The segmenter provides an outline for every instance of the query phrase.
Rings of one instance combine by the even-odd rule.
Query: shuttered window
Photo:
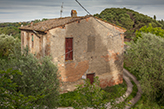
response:
[[[65,54],[66,52],[65,56],[65,60],[73,60],[73,38],[66,38],[65,41]]]
[[[31,37],[32,35],[32,49],[34,45],[34,38],[32,33]]]
[[[88,36],[87,48],[87,52],[90,52],[95,51],[95,37],[93,36]]]

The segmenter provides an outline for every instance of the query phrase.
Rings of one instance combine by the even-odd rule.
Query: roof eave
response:
[[[46,33],[46,31],[42,30],[37,30],[33,29],[23,28],[20,27],[19,29],[22,30],[32,31],[35,30],[34,31]]]

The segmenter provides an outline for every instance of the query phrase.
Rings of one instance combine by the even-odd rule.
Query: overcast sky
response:
[[[70,13],[72,9],[73,9],[77,10],[78,16],[85,16],[87,13],[79,6],[75,0],[0,0],[0,22],[16,22],[29,21],[37,19],[50,18],[56,18],[60,17],[60,13],[62,2],[64,2],[63,9],[62,17],[65,17],[70,16]],[[159,20],[164,19],[164,0],[77,0],[92,14],[100,13],[102,11],[106,8],[121,8],[126,7],[126,8],[134,10],[138,12],[149,16],[152,17],[155,15],[156,15],[158,21]]]

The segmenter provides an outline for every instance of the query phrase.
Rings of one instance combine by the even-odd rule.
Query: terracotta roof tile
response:
[[[55,28],[60,26],[64,26],[66,24],[72,23],[72,22],[84,19],[92,16],[93,17],[92,15],[86,15],[88,16],[78,17],[69,17],[61,18],[51,19],[41,22],[39,22],[32,25],[34,26],[29,25],[18,28],[21,30],[32,30],[44,32],[50,30],[50,29]],[[101,19],[100,19],[100,20],[104,21]],[[125,28],[120,28],[123,29]],[[116,26],[115,24],[114,26]]]

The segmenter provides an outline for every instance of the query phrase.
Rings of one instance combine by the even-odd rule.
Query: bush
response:
[[[125,53],[125,62],[127,66],[130,70],[131,71],[137,73],[134,75],[138,75],[139,81],[140,82],[143,93],[145,94],[150,101],[159,101],[157,102],[161,105],[164,105],[164,82],[164,43],[164,39],[150,33],[146,34],[147,33],[142,33],[142,38],[139,38],[135,43],[132,41],[128,44],[130,47],[131,48],[127,49],[127,56]]]
[[[0,70],[0,108],[3,109],[16,109],[14,108],[19,109],[26,108],[26,109],[31,107],[32,106],[36,106],[32,103],[35,101],[39,99],[44,97],[44,95],[40,96],[41,95],[35,96],[30,96],[32,95],[27,96],[27,97],[23,95],[20,91],[18,93],[17,91],[17,87],[20,87],[15,83],[12,82],[13,78],[16,79],[17,79],[18,75],[21,75],[22,77],[22,73],[17,70],[6,69],[8,70],[6,71]]]
[[[76,99],[72,102],[75,102],[73,103],[73,107],[76,109],[77,108],[92,107],[97,108],[103,108],[101,107],[105,108],[105,105],[106,101],[104,101],[103,96],[105,92],[106,91],[101,90],[101,87],[100,89],[99,84],[98,77],[96,77],[95,79],[94,77],[94,82],[92,86],[87,78],[87,80],[85,80],[84,88],[83,85],[77,85],[77,89],[74,91],[77,91]]]
[[[28,53],[28,48],[27,48],[21,53],[20,47],[16,46],[15,48],[14,46],[13,54],[10,54],[8,58],[8,63],[3,63],[7,60],[0,59],[0,69],[6,70],[8,68],[13,68],[14,70],[18,70],[23,73],[23,76],[18,76],[18,78],[17,79],[13,79],[14,82],[18,84],[19,87],[16,89],[26,96],[33,95],[31,96],[44,95],[46,96],[42,99],[37,100],[35,103],[39,105],[45,105],[51,108],[57,107],[57,105],[59,94],[59,82],[58,78],[59,76],[57,73],[57,67],[51,62],[51,58],[46,56],[47,57],[42,58],[39,60],[35,58],[32,54]]]

